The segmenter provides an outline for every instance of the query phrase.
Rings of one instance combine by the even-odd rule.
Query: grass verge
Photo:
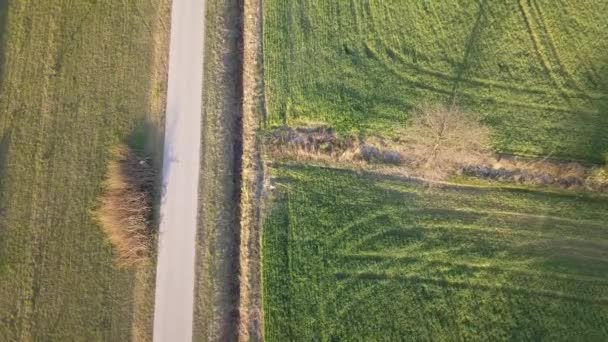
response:
[[[203,95],[202,147],[199,198],[200,203],[199,216],[199,230],[197,240],[197,251],[193,340],[198,341],[231,341],[237,339],[239,289],[238,266],[241,136],[241,110],[240,106],[241,94],[241,2],[234,0],[208,0],[206,4],[206,39],[204,72],[205,91]]]
[[[263,341],[263,325],[261,275],[261,238],[262,232],[261,221],[264,209],[263,191],[265,167],[262,160],[261,139],[259,132],[262,126],[265,113],[262,42],[262,1],[258,0],[244,1],[243,18],[244,45],[243,60],[243,133],[242,138],[243,144],[242,167],[240,239],[240,255],[239,259],[240,285],[239,320],[239,339],[245,341]]]

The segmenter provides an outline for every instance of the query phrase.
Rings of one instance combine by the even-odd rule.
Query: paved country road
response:
[[[192,336],[194,298],[195,250],[198,204],[198,189],[200,157],[202,95],[203,85],[203,56],[205,0],[173,0],[172,5],[168,84],[164,148],[158,253],[156,281],[154,324],[154,342],[170,342],[192,341]]]

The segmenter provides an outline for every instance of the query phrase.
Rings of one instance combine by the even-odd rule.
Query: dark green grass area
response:
[[[158,23],[160,1],[80,0],[0,1],[0,341],[127,341],[132,338],[135,310],[134,297],[135,271],[115,269],[111,249],[100,228],[92,222],[91,211],[95,207],[112,145],[128,141],[128,135],[148,115],[154,46],[152,31]]]
[[[531,155],[552,154],[564,158],[599,160],[608,150],[608,75],[608,19],[608,1],[542,0],[491,1],[485,0],[405,1],[401,0],[333,1],[298,0],[288,2],[271,0],[264,3],[264,54],[266,94],[269,124],[273,126],[281,124],[302,125],[321,122],[333,126],[342,132],[396,135],[406,122],[414,107],[423,102],[456,103],[478,116],[493,129],[494,147],[500,151]]]
[[[284,165],[271,170],[276,180],[274,198],[264,226],[263,251],[263,270],[265,337],[267,341],[298,341],[457,340],[497,341],[502,340],[605,341],[608,336],[608,199],[539,191],[485,187],[457,187],[427,188],[404,180],[302,166]]]

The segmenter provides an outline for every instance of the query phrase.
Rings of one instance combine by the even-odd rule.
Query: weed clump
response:
[[[95,219],[99,224],[107,236],[115,252],[118,266],[131,266],[140,263],[148,258],[153,239],[152,234],[153,230],[151,226],[152,216],[152,208],[156,171],[148,160],[139,156],[128,147],[123,144],[114,149],[112,159],[109,164],[104,183],[104,191],[100,199],[100,203],[94,214]]]

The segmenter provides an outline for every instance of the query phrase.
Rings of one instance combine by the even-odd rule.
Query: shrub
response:
[[[152,230],[151,226],[152,212],[152,206],[156,173],[152,165],[144,158],[138,156],[126,146],[120,145],[113,152],[113,158],[109,164],[104,184],[104,190],[98,207],[94,213],[94,217],[106,234],[116,254],[117,264],[121,266],[128,266],[137,264],[143,261],[148,257],[152,241]]]
[[[595,191],[608,192],[608,166],[603,166],[605,167],[600,167],[593,169],[590,176],[586,180],[586,184],[588,189]]]
[[[418,166],[425,176],[431,178],[442,178],[454,171],[467,165],[481,164],[489,154],[489,130],[478,122],[470,118],[456,106],[424,104],[417,109],[414,116],[405,131],[405,138],[410,154],[416,158]]]

